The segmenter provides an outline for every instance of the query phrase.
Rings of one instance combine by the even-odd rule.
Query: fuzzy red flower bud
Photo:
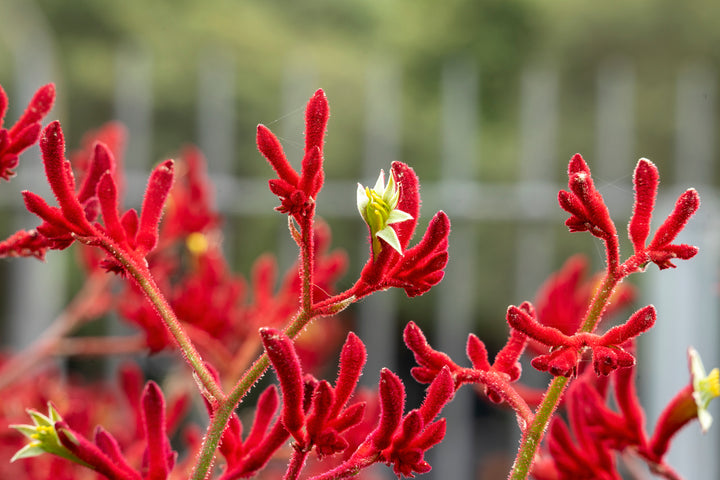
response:
[[[13,170],[18,164],[19,156],[22,152],[38,141],[41,130],[40,122],[52,108],[55,97],[55,88],[53,84],[49,84],[40,88],[34,95],[23,114],[11,128],[3,128],[3,122],[8,106],[8,97],[0,85],[0,178],[8,180],[15,174]]]
[[[316,197],[323,185],[324,174],[322,166],[323,156],[322,152],[326,127],[329,116],[329,109],[326,97],[322,90],[318,90],[309,101],[306,108],[305,141],[305,151],[302,163],[301,175],[297,173],[292,167],[288,161],[277,138],[263,125],[258,125],[256,138],[258,149],[267,160],[278,175],[278,179],[269,180],[270,190],[280,198],[281,204],[276,210],[301,218],[306,216],[312,211]]]
[[[390,446],[393,434],[400,424],[404,408],[405,400],[405,390],[399,378],[387,368],[383,368],[380,373],[379,391],[381,408],[380,422],[371,437],[372,445],[378,450],[382,450]]]
[[[628,226],[628,232],[636,254],[643,250],[650,231],[652,214],[654,209],[659,181],[659,175],[657,167],[647,159],[643,158],[639,160],[634,172],[633,179],[635,198],[632,216]]]
[[[265,349],[279,379],[283,396],[282,420],[285,427],[299,442],[304,443],[304,435],[302,431],[305,421],[305,416],[303,406],[304,391],[303,382],[303,377],[299,359],[290,339],[279,331],[271,328],[262,328],[260,332]]]

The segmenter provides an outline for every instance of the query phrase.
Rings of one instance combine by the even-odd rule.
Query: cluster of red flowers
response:
[[[20,152],[39,140],[45,170],[57,207],[33,192],[23,192],[26,208],[42,220],[35,229],[16,233],[0,244],[0,256],[45,256],[48,250],[62,250],[77,242],[91,287],[78,296],[58,327],[31,348],[0,364],[0,390],[20,402],[5,402],[2,416],[30,441],[23,446],[17,434],[0,436],[0,450],[17,449],[12,469],[16,478],[103,478],[125,480],[205,479],[211,476],[217,455],[224,459],[216,478],[231,480],[249,477],[326,480],[352,477],[373,478],[369,465],[387,463],[399,478],[431,470],[424,454],[446,436],[446,420],[437,418],[459,388],[470,384],[491,401],[514,410],[523,438],[510,478],[565,479],[618,479],[615,452],[632,452],[662,478],[680,478],[663,459],[676,432],[694,418],[709,426],[708,402],[720,394],[717,369],[706,375],[696,352],[691,350],[691,383],[669,403],[653,433],[647,433],[635,386],[634,338],[653,327],[658,317],[652,305],[638,309],[627,321],[599,332],[600,322],[632,301],[633,291],[620,281],[654,262],[661,269],[674,267],[673,259],[689,259],[698,252],[694,246],[672,243],[699,206],[699,194],[690,188],[647,243],[660,177],[651,161],[640,159],[634,174],[635,204],[628,231],[635,253],[621,262],[617,230],[584,160],[578,154],[570,160],[568,190],[559,192],[559,205],[571,215],[566,224],[571,231],[587,231],[606,242],[607,269],[599,278],[583,282],[586,262],[575,256],[543,286],[535,302],[508,307],[508,341],[491,362],[484,341],[470,333],[467,343],[468,368],[432,347],[418,324],[408,323],[403,338],[418,364],[411,372],[416,381],[429,384],[422,405],[405,413],[406,388],[397,374],[383,368],[376,392],[357,389],[368,352],[360,338],[350,331],[341,349],[335,384],[309,374],[329,357],[343,335],[339,322],[312,320],[334,316],[363,297],[395,286],[411,297],[422,295],[442,280],[448,257],[449,219],[442,210],[434,215],[418,244],[409,246],[420,215],[419,179],[411,167],[395,161],[373,188],[358,186],[357,208],[369,231],[368,259],[353,286],[338,293],[336,283],[347,263],[344,254],[330,251],[329,227],[316,219],[317,198],[324,184],[323,151],[329,108],[322,89],[313,94],[306,108],[305,153],[298,173],[286,158],[279,140],[264,125],[257,128],[257,146],[278,176],[268,182],[300,251],[299,259],[276,289],[277,267],[272,256],[258,258],[249,281],[231,271],[221,249],[220,215],[215,211],[203,157],[195,148],[185,150],[178,161],[166,160],[151,171],[140,211],[121,208],[123,129],[114,123],[86,137],[82,149],[67,160],[61,124],[39,125],[52,106],[54,86],[40,89],[15,127],[0,130],[0,177],[10,179]],[[45,357],[57,352],[106,353],[121,345],[131,351],[178,350],[195,382],[185,382],[168,404],[157,382],[142,383],[138,371],[129,367],[122,372],[123,407],[103,388],[88,389],[64,384],[46,373],[31,385],[18,371],[30,370]],[[140,329],[139,337],[68,339],[73,328],[113,310]],[[177,430],[195,385],[206,405],[210,421],[204,434],[191,424],[182,427],[182,448],[171,446],[170,435]],[[255,403],[248,434],[242,438],[246,412],[235,409],[271,365],[280,384],[267,386]],[[527,351],[533,355],[531,366],[554,377],[546,392],[539,392],[521,384],[521,356]],[[96,281],[110,272],[119,273],[124,289]],[[96,418],[109,411],[133,419],[134,428],[123,427],[119,418]],[[29,407],[32,424],[22,424],[18,405]],[[6,113],[7,97],[0,88],[0,119]],[[92,420],[107,425],[89,433]],[[568,420],[553,414],[561,406]],[[549,425],[546,443],[538,449]]]

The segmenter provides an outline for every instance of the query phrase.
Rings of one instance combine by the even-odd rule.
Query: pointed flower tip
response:
[[[693,347],[689,347],[688,353],[693,391],[692,395],[697,407],[697,414],[703,433],[707,432],[711,425],[713,419],[708,411],[708,407],[711,401],[720,395],[720,370],[716,367],[707,375],[698,352]]]
[[[639,166],[647,167],[655,169],[657,168],[653,162],[647,158],[643,157],[642,157],[638,160],[637,166],[636,168],[641,167]]]
[[[589,168],[587,164],[580,153],[575,153],[571,159],[568,166],[568,174],[570,175],[581,172],[589,173]]]

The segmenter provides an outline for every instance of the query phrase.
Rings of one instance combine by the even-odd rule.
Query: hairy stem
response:
[[[116,259],[117,259],[142,290],[158,312],[170,334],[171,334],[197,379],[205,391],[203,395],[210,398],[211,403],[223,400],[225,396],[213,375],[207,367],[200,354],[183,328],[167,300],[158,287],[146,265],[139,265],[109,242],[104,241],[102,247]]]

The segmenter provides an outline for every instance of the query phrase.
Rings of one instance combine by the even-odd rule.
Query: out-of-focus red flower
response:
[[[16,174],[13,170],[18,164],[20,154],[39,140],[41,129],[41,121],[49,112],[54,104],[55,96],[55,84],[48,84],[37,90],[23,114],[13,126],[8,128],[3,128],[3,121],[8,108],[8,96],[0,85],[0,178],[8,181]]]

